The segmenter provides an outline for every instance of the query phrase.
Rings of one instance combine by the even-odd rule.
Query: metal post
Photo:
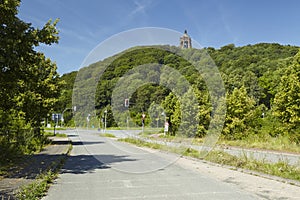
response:
[[[89,127],[90,117],[92,115],[88,114],[87,119],[87,131]]]
[[[54,124],[54,137],[56,135],[55,131],[56,125],[56,121]]]
[[[161,115],[165,116],[164,117],[164,137],[166,134],[166,127],[165,129],[166,123],[166,115],[163,111]]]
[[[144,133],[144,129],[145,119],[146,116],[143,112],[142,117],[142,133]]]
[[[166,126],[165,128],[166,124],[166,113],[164,116],[164,137],[166,134]]]
[[[58,120],[58,114],[54,114],[54,137],[56,134],[56,124]]]
[[[127,130],[129,130],[129,119],[128,115],[126,120],[127,124]]]
[[[61,127],[63,127],[63,122],[64,122],[64,113],[66,110],[69,110],[69,109],[72,110],[72,108],[66,108],[63,110],[63,112],[62,112],[62,116],[61,116]],[[74,109],[76,109],[76,106],[74,106]],[[75,110],[74,110],[75,111]]]
[[[105,128],[104,126],[104,131],[106,134],[107,121],[107,110],[104,111],[105,115],[104,117],[105,117],[104,121],[105,120],[104,124]]]

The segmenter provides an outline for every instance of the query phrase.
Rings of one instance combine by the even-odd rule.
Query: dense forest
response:
[[[205,135],[209,126],[214,108],[214,98],[210,90],[217,91],[220,84],[215,76],[205,77],[205,70],[215,64],[224,83],[226,100],[226,115],[222,132],[226,139],[241,139],[256,134],[275,136],[282,135],[287,135],[294,141],[299,141],[300,137],[299,131],[300,115],[300,58],[299,47],[287,45],[262,43],[240,47],[236,47],[232,44],[216,49],[210,47],[202,49],[187,49],[183,50],[173,46],[161,46],[139,47],[133,48],[105,60],[93,64],[80,70],[75,85],[76,94],[72,97],[81,101],[75,101],[78,108],[83,107],[86,101],[92,101],[95,111],[91,116],[91,125],[97,127],[101,125],[104,112],[108,115],[107,120],[108,126],[126,126],[126,122],[130,117],[132,125],[142,126],[142,113],[146,114],[144,121],[146,126],[162,126],[164,118],[160,113],[164,112],[170,125],[169,134],[174,135],[178,134],[201,137]],[[76,71],[62,77],[67,83],[60,98],[60,111],[66,106],[71,106],[71,98]],[[78,112],[83,118],[78,118],[77,125],[86,126],[85,114]],[[178,90],[184,90],[182,83],[185,79],[191,87],[182,93]],[[124,101],[127,97],[130,101],[129,107],[124,107]],[[120,83],[132,88],[128,94],[129,89],[120,88]],[[207,82],[209,78],[216,85],[208,87]],[[95,92],[92,96],[88,97],[88,92]],[[175,89],[170,85],[176,85]],[[84,101],[82,97],[89,100]],[[165,74],[164,70],[168,70]]]

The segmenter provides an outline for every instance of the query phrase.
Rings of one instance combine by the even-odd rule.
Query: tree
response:
[[[255,107],[255,101],[247,95],[247,93],[246,89],[243,85],[241,88],[235,88],[232,93],[233,94],[227,94],[227,109],[225,123],[223,131],[223,134],[229,139],[241,139],[246,137],[249,132],[249,127],[250,129],[249,123],[251,123],[252,122],[254,117],[255,117],[253,112]]]
[[[162,114],[164,111],[162,107],[160,105],[153,101],[150,106],[148,110],[148,113],[151,120],[151,127],[161,127],[163,126],[163,122],[164,118],[163,118]]]
[[[0,93],[0,104],[1,118],[12,119],[7,121],[1,121],[0,126],[1,132],[11,132],[7,137],[11,141],[20,140],[14,136],[12,129],[19,130],[18,126],[30,126],[35,128],[33,138],[39,137],[40,133],[39,129],[41,125],[42,118],[46,117],[49,112],[53,107],[59,95],[59,89],[60,85],[56,65],[46,58],[43,53],[36,51],[35,47],[37,47],[41,44],[51,45],[53,43],[57,43],[59,38],[57,29],[55,27],[58,21],[48,21],[41,29],[32,27],[30,23],[26,23],[17,17],[20,0],[6,0],[0,2]],[[16,135],[27,134],[25,131]]]
[[[169,93],[169,94],[164,100],[161,105],[164,109],[164,113],[166,117],[169,124],[169,132],[171,135],[175,135],[178,130],[179,126],[180,126],[181,118],[180,102],[179,101],[175,94],[172,92]]]
[[[206,134],[210,124],[212,107],[209,94],[207,91],[197,91],[196,93],[199,105],[198,116],[199,123],[198,128],[198,130],[195,136],[202,137]]]
[[[280,119],[285,124],[286,124],[289,130],[295,129],[300,127],[300,50],[294,58],[293,63],[286,69],[284,74],[281,79],[274,99],[273,110],[274,115]]]

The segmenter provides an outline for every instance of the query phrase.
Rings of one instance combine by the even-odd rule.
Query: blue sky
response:
[[[217,48],[232,43],[238,46],[263,42],[272,42],[300,46],[300,1],[296,0],[105,0],[23,0],[19,9],[19,17],[26,22],[30,22],[36,27],[41,27],[50,19],[55,19],[59,17],[60,21],[57,26],[60,32],[60,39],[59,44],[54,44],[49,47],[42,45],[39,49],[57,63],[59,73],[61,74],[73,71],[79,69],[85,58],[96,46],[110,37],[121,32],[136,28],[149,27],[155,27],[166,28],[182,32],[187,29],[190,36],[204,47],[213,47]]]

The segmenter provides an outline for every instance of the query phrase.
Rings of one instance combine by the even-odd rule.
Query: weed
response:
[[[275,137],[265,134],[266,135],[259,134],[261,135],[255,135],[255,134],[247,137],[242,140],[227,140],[222,137],[219,139],[218,144],[221,145],[225,145],[241,147],[248,148],[255,148],[269,150],[300,153],[300,148],[299,144],[296,143],[298,142],[293,141],[292,142],[288,135],[279,135]]]
[[[186,149],[181,148],[169,147],[165,145],[142,141],[143,140],[132,138],[123,138],[118,140],[134,144],[138,146],[141,146],[168,151],[175,153],[182,154],[182,155],[197,158],[202,158],[201,155],[207,155],[203,159],[210,162],[231,166],[235,168],[241,168],[251,170],[281,177],[289,179],[294,180],[300,181],[300,169],[295,166],[290,166],[287,161],[282,161],[275,163],[269,163],[263,160],[261,161],[256,160],[248,156],[244,153],[241,157],[234,156],[230,154],[220,151],[200,152],[192,148],[184,148]]]
[[[50,170],[44,174],[40,175],[34,182],[21,188],[21,190],[16,194],[17,199],[24,200],[28,200],[41,199],[46,193],[50,185],[57,176],[57,172],[52,172],[54,171]]]

